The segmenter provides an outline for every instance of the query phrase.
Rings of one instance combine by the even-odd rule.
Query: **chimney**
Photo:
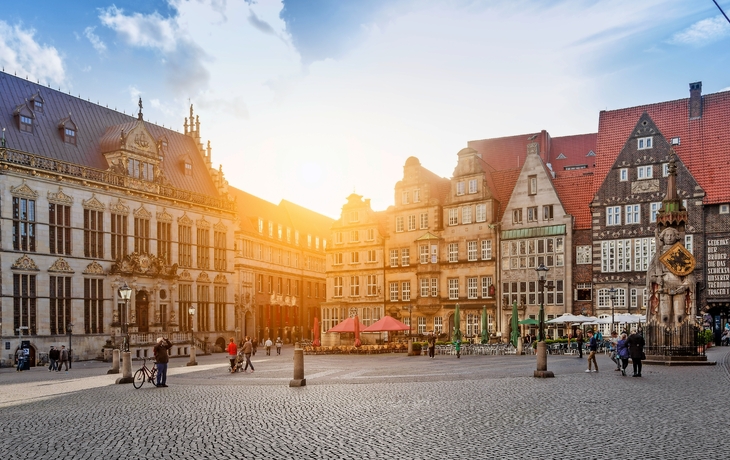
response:
[[[702,97],[701,92],[702,86],[702,82],[696,82],[694,83],[690,83],[689,116],[690,119],[696,119],[701,118],[702,114]]]

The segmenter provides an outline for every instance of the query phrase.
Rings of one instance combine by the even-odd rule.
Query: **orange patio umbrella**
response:
[[[349,317],[335,326],[328,330],[327,333],[331,333],[335,332],[340,333],[347,333],[345,332],[354,333],[355,331],[355,327],[356,321],[359,328],[358,331],[365,329],[365,325],[359,322],[356,315],[356,317]]]

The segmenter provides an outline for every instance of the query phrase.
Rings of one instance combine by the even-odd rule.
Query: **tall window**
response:
[[[226,286],[214,286],[214,323],[216,331],[223,331],[227,329],[226,324]]]
[[[488,260],[492,258],[492,241],[490,240],[482,240],[481,243],[481,256],[482,260]]]
[[[660,202],[652,202],[654,203],[650,203],[650,222],[654,223],[656,220],[657,214],[660,208],[662,203]]]
[[[458,208],[450,208],[449,210],[448,225],[451,226],[458,225]]]
[[[390,282],[389,285],[389,297],[391,302],[397,302],[399,299],[399,283],[397,282]]]
[[[162,259],[169,265],[171,262],[171,223],[167,222],[157,222],[157,256]]]
[[[334,286],[333,297],[337,298],[341,298],[343,294],[343,278],[341,277],[334,277],[333,288]]]
[[[180,267],[187,268],[192,267],[192,227],[187,225],[178,225],[178,241],[179,249],[178,262]]]
[[[66,333],[66,327],[71,321],[71,276],[50,276],[49,281],[49,299],[50,335],[61,335]]]
[[[535,195],[537,192],[537,175],[533,175],[528,177],[528,194],[531,195]]]
[[[369,296],[373,296],[377,295],[377,275],[367,275],[367,295]]]
[[[457,262],[458,262],[458,243],[449,243],[448,247],[448,251],[449,261],[450,263]]]
[[[554,215],[554,206],[552,205],[544,205],[543,208],[543,220],[549,220],[553,219]]]
[[[226,259],[226,233],[224,232],[214,231],[214,269],[222,271],[226,270],[227,266]],[[281,263],[281,250],[279,250],[279,263]],[[216,329],[219,330],[225,330],[223,329]]]
[[[402,288],[402,295],[403,301],[410,301],[410,291],[411,293],[410,281],[404,281],[401,286]]]
[[[478,296],[478,278],[476,277],[468,277],[467,280],[467,294],[469,299],[476,299]]]
[[[369,250],[367,251],[368,257],[368,262],[371,263],[377,262],[376,250]]]
[[[404,230],[404,220],[403,216],[399,216],[397,217],[396,218],[396,227],[395,231],[398,232],[403,232]]]
[[[461,211],[462,213],[462,223],[464,224],[468,224],[472,223],[472,207],[470,206],[464,206]]]
[[[420,296],[423,297],[427,297],[429,296],[430,288],[430,283],[428,278],[421,278],[420,281]]]
[[[398,261],[399,253],[398,249],[391,249],[390,252],[390,266],[393,267],[397,267],[398,265]]]
[[[439,334],[443,333],[443,318],[439,316],[440,317],[434,317],[434,333]]]
[[[139,254],[149,254],[150,227],[150,223],[149,219],[134,217],[134,251]]]
[[[51,203],[49,205],[49,249],[52,254],[62,254],[71,255],[71,236],[70,213],[70,206]]]
[[[84,257],[103,258],[103,212],[89,209],[84,209]]]
[[[85,332],[88,334],[100,334],[104,332],[103,283],[103,279],[91,278],[84,278],[84,314]]]
[[[402,256],[401,261],[401,265],[405,267],[410,265],[410,249],[408,248],[403,248],[401,251]]]
[[[539,207],[536,206],[532,207],[528,207],[527,210],[527,221],[530,222],[536,222],[538,218],[538,208]]]
[[[522,223],[522,209],[514,209],[513,212],[513,223]]]
[[[458,181],[456,185],[457,190],[456,193],[458,195],[463,195],[465,192],[465,185],[464,181]]]
[[[476,207],[476,222],[485,222],[486,220],[486,204],[477,204]]]
[[[209,285],[198,285],[197,290],[197,331],[209,331],[209,312],[210,304]]]
[[[621,206],[613,206],[611,207],[607,207],[607,212],[606,225],[611,226],[617,225],[621,225]]]
[[[470,179],[468,183],[468,193],[471,194],[477,193],[477,180],[475,179]]]
[[[350,296],[353,297],[359,297],[360,293],[359,284],[359,276],[351,276],[350,279]]]
[[[415,189],[413,192],[413,202],[415,203],[420,202],[420,189]]]
[[[468,241],[467,244],[468,260],[471,261],[476,261],[477,259],[477,241]]]
[[[127,237],[128,233],[127,220],[127,215],[116,214],[112,213],[111,216],[111,257],[115,260],[119,260],[126,256],[127,252]]]
[[[180,326],[181,332],[187,332],[192,330],[192,318],[189,312],[192,305],[192,284],[183,284],[182,282],[179,286],[178,296],[178,301],[179,309],[178,316],[180,320]]]
[[[13,248],[17,250],[36,252],[35,235],[35,200],[17,197],[13,197],[12,201],[13,209]]]
[[[431,278],[431,297],[438,297],[438,278]],[[457,282],[458,284],[458,279]]]
[[[428,245],[420,245],[419,248],[419,255],[420,263],[423,264],[428,264],[429,262],[429,249]]]
[[[428,213],[421,213],[420,216],[420,229],[428,229]]]
[[[22,333],[22,335],[36,335],[37,331],[36,312],[37,314],[36,301],[36,275],[24,274],[13,274],[13,306],[14,324],[13,329],[16,334]]]
[[[449,293],[449,299],[452,300],[458,300],[459,296],[459,280],[457,279],[449,279],[448,281]]]
[[[481,278],[481,286],[482,292],[481,297],[483,298],[487,298],[492,297],[492,293],[490,293],[490,289],[493,283],[492,282],[492,277],[490,276],[484,276],[482,277]]]
[[[640,224],[640,205],[636,204],[634,205],[625,205],[625,222],[627,225],[632,224]]]
[[[408,218],[408,231],[412,231],[416,230],[416,216],[414,215],[409,215]]]
[[[210,253],[210,247],[209,230],[205,228],[197,228],[197,267],[201,269],[209,269]]]

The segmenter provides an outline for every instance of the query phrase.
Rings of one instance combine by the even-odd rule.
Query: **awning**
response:
[[[566,227],[565,223],[560,225],[557,225],[541,227],[537,227],[521,229],[505,230],[501,232],[501,239],[504,240],[518,239],[549,236],[564,235],[566,234]]]

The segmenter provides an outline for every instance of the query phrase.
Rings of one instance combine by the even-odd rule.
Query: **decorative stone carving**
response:
[[[74,271],[66,260],[62,258],[59,258],[49,267],[48,272],[74,273]]]
[[[83,272],[83,274],[92,275],[105,275],[104,269],[103,268],[98,262],[94,261],[92,263],[88,264],[86,268]]]
[[[73,197],[66,195],[63,191],[61,187],[59,187],[58,192],[54,193],[49,191],[47,194],[48,201],[51,203],[71,206],[74,201]]]
[[[88,209],[92,210],[101,211],[103,212],[105,209],[105,205],[98,200],[94,193],[89,200],[82,200],[82,205],[84,209]]]
[[[192,277],[188,271],[189,270],[183,270],[179,277],[179,280],[184,281],[193,281]]]
[[[133,213],[135,217],[145,219],[150,219],[153,215],[142,205],[140,208],[136,209]]]
[[[648,180],[635,181],[631,183],[631,193],[634,194],[655,192],[659,192],[659,179],[652,179]]]
[[[130,208],[124,204],[120,197],[116,203],[114,203],[110,204],[110,211],[115,214],[125,215],[129,215]]]
[[[178,264],[166,265],[165,260],[149,254],[142,254],[133,252],[111,266],[110,274],[137,275],[143,275],[156,277],[171,278],[177,276]]]
[[[223,233],[227,232],[227,226],[224,224],[223,224],[222,220],[219,220],[214,226],[214,230],[218,232],[223,232]]]
[[[38,193],[32,190],[26,183],[24,179],[22,184],[16,187],[11,187],[11,195],[14,196],[23,198],[34,199],[34,200],[38,198]]]
[[[39,271],[39,270],[35,262],[25,254],[18,259],[11,265],[11,269],[18,270],[35,271]]]
[[[181,225],[192,226],[193,222],[193,221],[188,215],[187,217],[187,213],[185,213],[180,217],[178,219],[178,224]]]
[[[173,218],[166,210],[164,207],[162,212],[157,212],[156,215],[157,221],[160,222],[171,223]]]
[[[222,274],[217,274],[214,280],[215,285],[216,284],[228,284],[228,282],[226,276]]]
[[[196,221],[196,224],[197,228],[206,229],[210,228],[210,224],[204,217]]]
[[[202,271],[204,272],[201,272],[196,281],[199,283],[210,283],[211,281],[207,273],[207,272]]]

